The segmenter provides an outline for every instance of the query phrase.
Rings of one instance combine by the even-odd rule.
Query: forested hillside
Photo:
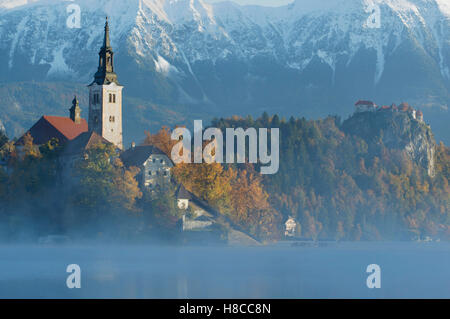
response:
[[[450,149],[443,144],[435,145],[430,128],[425,124],[409,119],[406,114],[401,116],[408,129],[401,134],[404,128],[396,125],[396,117],[400,115],[394,113],[388,116],[371,113],[354,115],[343,123],[337,117],[329,117],[322,120],[312,121],[291,118],[287,121],[281,119],[276,115],[270,118],[267,114],[257,120],[236,118],[215,120],[213,126],[222,127],[279,127],[281,139],[280,144],[280,169],[277,175],[265,175],[264,180],[265,189],[270,196],[270,204],[285,217],[293,216],[301,223],[301,234],[306,237],[352,240],[406,239],[427,235],[434,236],[450,236],[450,230]],[[408,153],[407,144],[418,139],[416,146],[433,148],[435,154],[434,177],[428,175],[428,167]],[[359,126],[359,131],[352,125],[359,116],[361,126],[374,129],[368,134],[357,134],[365,132]],[[385,145],[387,133],[396,136],[396,144],[394,140]]]
[[[338,117],[331,117],[313,121],[291,118],[287,120],[265,114],[257,119],[237,117],[213,120],[212,126],[224,129],[228,127],[280,128],[280,169],[275,175],[259,175],[259,165],[179,164],[172,169],[174,184],[183,183],[187,189],[223,214],[242,230],[263,241],[279,240],[283,237],[284,223],[290,215],[298,221],[297,235],[305,238],[341,240],[410,240],[427,236],[443,240],[450,240],[450,149],[441,143],[436,145],[430,126],[403,115],[393,114],[389,116],[366,112],[354,115],[342,123]],[[124,167],[113,148],[100,145],[90,151],[75,167],[73,174],[78,183],[60,185],[58,156],[63,149],[53,140],[37,149],[28,138],[22,150],[15,149],[14,143],[1,133],[0,140],[1,157],[0,176],[0,238],[8,240],[59,233],[86,238],[143,239],[156,237],[171,241],[178,239],[177,222],[181,218],[172,185],[160,190],[156,197],[138,187],[136,179],[137,169]],[[170,140],[170,130],[165,128],[154,134],[147,133],[145,143],[155,145],[169,154],[175,142]]]

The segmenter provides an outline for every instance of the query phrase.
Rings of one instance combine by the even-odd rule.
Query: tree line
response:
[[[61,184],[59,157],[63,149],[56,139],[38,147],[34,145],[31,136],[26,137],[24,146],[19,149],[4,134],[0,132],[0,238],[8,240],[40,236],[51,233],[67,234],[74,237],[117,238],[132,240],[146,238],[157,238],[167,241],[176,241],[179,233],[178,225],[182,212],[176,206],[175,185],[182,183],[186,189],[228,218],[242,229],[258,239],[270,241],[282,239],[286,218],[293,217],[297,222],[297,235],[304,238],[342,240],[395,240],[429,236],[450,240],[450,149],[441,143],[435,146],[435,177],[429,177],[425,169],[410,159],[403,150],[387,148],[379,138],[377,143],[354,134],[345,133],[340,118],[333,117],[317,120],[296,119],[292,117],[288,120],[265,113],[258,119],[237,117],[214,119],[210,125],[224,130],[229,127],[280,128],[280,170],[275,175],[260,175],[258,164],[178,164],[172,170],[173,183],[163,184],[153,192],[140,188],[136,179],[139,168],[125,168],[113,146],[97,145],[81,157],[71,171],[73,182]],[[144,144],[154,145],[170,156],[171,150],[176,141],[170,140],[170,129],[165,127],[153,134],[147,132]]]

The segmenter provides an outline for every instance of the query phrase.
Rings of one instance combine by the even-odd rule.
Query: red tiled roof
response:
[[[82,133],[88,131],[88,125],[85,119],[81,119],[80,123],[78,125],[71,119],[67,117],[49,116],[44,116],[42,117],[51,124],[59,131],[69,140],[71,140],[75,138]]]
[[[363,105],[367,105],[375,107],[377,105],[374,102],[370,101],[362,100],[358,100],[355,104],[355,106]]]
[[[68,141],[72,140],[78,136],[82,133],[88,131],[88,125],[85,119],[81,119],[81,123],[77,124],[69,118],[65,117],[51,116],[43,116],[37,121],[27,133],[30,133],[33,138],[33,144],[40,145],[44,144],[53,138],[57,138],[60,143],[65,143]],[[23,136],[17,142],[19,145],[23,143]]]

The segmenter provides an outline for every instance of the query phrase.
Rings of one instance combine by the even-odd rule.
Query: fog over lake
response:
[[[141,245],[137,246],[98,246],[94,245],[76,246],[34,246],[18,245],[0,246],[0,298],[450,298],[450,243],[332,243],[325,247],[293,247],[286,243],[262,247],[161,247]],[[381,268],[381,289],[368,289],[366,285],[366,266],[377,263]],[[69,289],[66,285],[67,274],[66,269],[69,264],[78,264],[81,268],[81,289]]]

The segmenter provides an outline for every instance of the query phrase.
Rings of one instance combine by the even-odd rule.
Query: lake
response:
[[[0,298],[450,298],[450,243],[335,243],[325,247],[293,247],[286,243],[263,247],[157,247],[149,245],[133,246],[28,246],[22,245],[0,246]],[[366,284],[367,276],[366,269],[369,264],[378,264],[381,268],[381,289],[369,289]],[[69,264],[78,264],[81,269],[81,289],[69,289],[66,285],[67,274],[66,269]]]

